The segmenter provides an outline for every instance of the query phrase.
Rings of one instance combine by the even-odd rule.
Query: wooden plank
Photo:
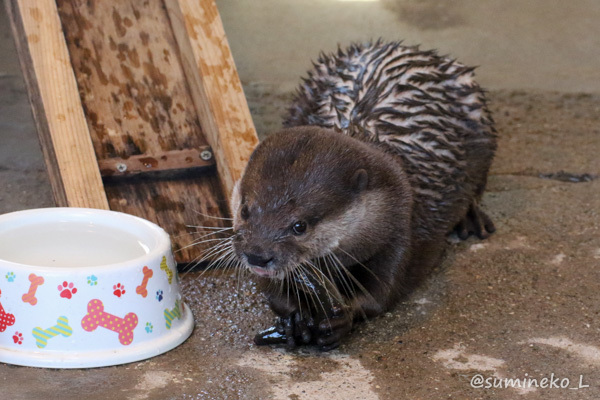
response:
[[[208,146],[197,149],[193,149],[175,150],[166,152],[159,156],[148,156],[144,154],[125,158],[116,157],[99,161],[100,172],[103,177],[119,177],[123,176],[128,177],[138,174],[171,171],[176,171],[184,169],[205,167],[214,165],[213,155]]]
[[[7,0],[6,5],[26,82],[35,119],[57,206],[85,207],[107,209],[108,205],[77,87],[55,2],[51,0]]]
[[[179,46],[182,62],[191,90],[192,97],[206,137],[215,155],[219,175],[228,198],[230,196],[234,185],[241,175],[252,151],[258,143],[257,137],[247,104],[216,5],[214,0],[164,0],[171,21],[171,25]]]
[[[58,7],[89,128],[101,169],[116,169],[118,163],[125,163],[130,172],[139,162],[160,165],[162,157],[194,157],[208,146],[192,100],[169,19],[162,0],[135,1],[131,0],[105,2],[81,0],[57,0]],[[188,229],[187,225],[224,227],[226,220],[220,219],[227,216],[227,202],[222,192],[215,167],[201,173],[196,169],[182,173],[116,178],[107,176],[104,182],[111,209],[136,215],[154,222],[164,228],[171,236],[178,262],[190,262],[199,257],[211,242],[186,248],[198,236],[191,233],[195,228]]]

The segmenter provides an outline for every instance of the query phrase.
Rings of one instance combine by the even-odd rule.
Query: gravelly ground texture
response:
[[[358,326],[338,350],[324,354],[310,348],[292,352],[274,348],[258,348],[251,343],[254,332],[272,323],[273,316],[252,281],[229,274],[190,272],[181,275],[185,297],[196,318],[196,328],[190,339],[173,351],[145,362],[91,370],[45,370],[0,364],[0,399],[324,399],[600,399],[600,217],[600,95],[493,90],[488,94],[499,132],[499,148],[482,206],[494,220],[498,231],[486,241],[470,239],[461,243],[451,239],[445,259],[420,288],[388,314]],[[51,193],[30,118],[25,91],[18,75],[0,74],[0,212],[53,205]],[[244,87],[260,134],[278,129],[290,92],[277,85],[248,82]]]

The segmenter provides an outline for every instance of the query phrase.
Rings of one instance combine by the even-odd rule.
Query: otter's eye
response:
[[[243,220],[247,220],[249,217],[249,210],[247,206],[248,205],[243,205],[240,212],[240,215]]]
[[[292,230],[295,235],[301,235],[305,233],[306,232],[307,226],[306,222],[302,221],[296,221],[292,226]]]

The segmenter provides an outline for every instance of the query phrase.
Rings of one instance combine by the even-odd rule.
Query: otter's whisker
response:
[[[210,242],[214,242],[216,241],[221,242],[225,240],[229,240],[229,238],[210,238],[212,239],[208,239],[195,241],[185,246],[178,250],[178,251],[202,244],[205,244]]]
[[[354,288],[348,280],[345,273],[342,273],[336,261],[333,257],[332,253],[328,253],[326,260],[328,261],[327,265],[328,271],[331,276],[331,271],[329,268],[330,265],[339,279],[340,284],[345,293],[347,298],[351,299],[357,296]]]
[[[224,255],[229,251],[233,251],[232,248],[232,242],[231,238],[223,238],[216,244],[210,248],[205,252],[193,260],[194,265],[188,272],[192,270],[201,263],[206,260],[214,256],[217,256],[217,258],[210,262],[201,274],[200,277],[208,270],[214,267],[217,262],[221,260]]]
[[[228,267],[228,261],[227,257],[230,250],[228,249],[221,249],[218,254],[216,258],[212,260],[200,274],[199,276],[201,277],[210,270],[216,270],[225,271]]]
[[[285,289],[287,293],[287,304],[291,303],[292,296],[290,295],[291,291],[293,294],[293,288],[291,287],[291,283],[294,279],[293,274],[293,270],[289,269],[286,269],[284,273],[284,280],[283,278],[280,284],[280,293],[284,293],[282,292],[283,288],[283,285],[285,285]]]
[[[351,283],[347,281],[345,277],[348,276],[348,278],[356,282],[356,279],[341,262],[338,258],[333,255],[330,259],[334,267],[337,272],[338,276],[343,277],[343,282],[346,282],[343,286],[346,293],[351,292],[349,299],[356,299],[357,295],[355,290]],[[367,297],[373,298],[364,287],[360,287],[363,285],[358,285]],[[362,308],[358,308],[363,318],[367,320],[367,316]]]
[[[302,289],[303,294],[306,302],[307,308],[307,314],[312,315],[312,310],[316,311],[318,307],[317,306],[317,302],[314,296],[314,290],[312,290],[313,287],[306,275],[306,271],[302,265],[298,265],[298,275],[299,279],[298,283]]]
[[[228,254],[229,255],[225,255],[222,257],[227,257],[227,259],[225,263],[225,267],[228,268],[233,268],[240,271],[245,271],[245,269],[241,268],[241,265],[237,259],[237,257],[233,249],[233,247],[230,247]]]
[[[304,315],[302,311],[302,303],[300,299],[300,296],[298,284],[299,276],[298,278],[298,273],[295,268],[291,270],[292,275],[292,279],[290,281],[294,284],[294,288],[293,288],[296,293],[297,300],[298,302],[299,312],[301,316]]]
[[[226,261],[226,268],[232,268],[235,272],[236,277],[237,281],[237,292],[240,297],[240,290],[242,278],[243,275],[246,271],[246,269],[242,267],[240,261],[239,263],[238,259],[232,247],[230,251]]]
[[[334,304],[336,302],[340,303],[341,305],[345,305],[345,302],[342,296],[334,282],[318,267],[311,261],[307,261],[306,265],[307,264],[311,269],[312,274],[318,279],[325,292],[325,293],[330,304]]]
[[[223,264],[225,259],[229,254],[233,252],[231,242],[225,242],[216,246],[211,252],[207,253],[203,259],[211,258],[217,256],[209,264],[206,268],[221,268]]]
[[[331,283],[325,275],[320,270],[314,263],[308,260],[303,264],[305,266],[304,269],[307,270],[307,273],[313,276],[318,282],[323,289],[330,303],[332,299],[330,291]]]
[[[325,308],[318,293],[311,282],[309,280],[305,275],[304,285],[311,296],[311,298],[313,301],[314,308],[316,311],[319,307],[317,307],[317,303],[329,323],[329,314]],[[322,282],[322,286],[324,290],[329,301],[330,306],[335,303],[332,300],[330,293],[330,290],[327,286],[327,282]],[[343,306],[343,301],[341,303]],[[308,273],[308,271],[305,272]]]
[[[217,230],[220,232],[223,232],[234,229],[231,227],[216,227],[212,226],[190,225],[186,225],[186,228],[198,228],[194,231],[190,231],[182,233],[181,234],[172,236],[173,239],[178,238],[180,238],[184,236],[193,236],[198,234],[202,234],[206,231]],[[215,234],[217,233],[212,233]]]
[[[322,276],[324,281],[328,282],[333,290],[335,295],[335,300],[344,305],[346,304],[346,302],[343,295],[338,287],[329,267],[327,259],[321,257],[316,260],[318,265],[317,269]],[[346,291],[345,287],[343,291]]]
[[[307,275],[309,274],[306,269],[304,263],[297,266],[299,271],[300,283],[304,288],[303,292],[308,306],[309,306],[309,310],[318,310],[317,303],[319,304],[325,313],[322,302],[318,299],[318,293],[315,291],[314,284],[312,283]],[[312,307],[310,306],[312,301]]]
[[[290,287],[289,283],[290,277],[290,271],[287,269],[284,270],[284,275],[280,282],[279,287],[279,293],[283,293],[284,289],[284,284],[287,292],[287,300],[289,304],[290,296]]]
[[[203,262],[214,256],[218,255],[227,250],[227,248],[231,246],[226,240],[222,242],[218,243],[211,247],[206,251],[193,259],[192,261],[193,265],[190,270],[194,269]],[[206,268],[210,268],[209,264]],[[210,263],[214,263],[214,259],[213,261]]]
[[[338,247],[337,249],[341,251],[349,257],[351,258],[360,266],[366,271],[371,274],[371,276],[375,278],[378,282],[384,285],[388,285],[390,283],[388,282],[383,282],[371,269],[367,267],[362,263],[357,260],[354,256],[342,249],[343,248]]]
[[[199,234],[203,234],[202,236],[198,237],[197,237],[193,240],[197,240],[206,237],[214,235],[217,235],[224,232],[231,230],[231,228],[229,228],[225,229],[216,230],[213,232],[205,233],[201,231],[191,233],[192,235]]]
[[[345,267],[336,255],[332,253],[332,254],[338,265],[354,283],[361,291],[365,296],[373,300],[373,301],[377,301],[376,300],[370,292],[361,284],[359,280],[355,278],[353,274]]]
[[[206,218],[216,219],[218,220],[233,221],[233,218],[222,217],[218,217],[210,215],[205,214],[200,212],[196,210],[192,210],[193,212]]]
[[[210,257],[217,256],[214,260],[209,263],[208,268],[219,269],[226,269],[229,267],[228,262],[232,252],[234,250],[228,245],[221,249]]]
[[[227,244],[227,242],[228,238],[222,238],[219,242],[210,247],[202,253],[197,256],[192,260],[191,260],[189,264],[194,264],[192,268],[189,269],[192,269],[196,267],[196,266],[206,259],[208,255],[210,255],[213,251],[217,251],[218,250],[222,247]],[[181,251],[183,249],[181,249],[177,251]]]
[[[192,232],[185,234],[192,238],[192,243],[188,244],[185,248],[192,246],[194,246],[201,243],[200,240],[201,239],[211,236],[222,234],[225,231],[217,231],[215,232],[208,233],[200,232]],[[211,239],[226,239],[229,237],[215,237]],[[177,237],[181,237],[184,236],[183,233],[182,235],[178,235]],[[200,234],[202,234],[202,236],[196,236]]]
[[[195,228],[203,230],[233,230],[233,227],[217,227],[213,226],[193,225],[185,225],[187,229],[188,228]]]

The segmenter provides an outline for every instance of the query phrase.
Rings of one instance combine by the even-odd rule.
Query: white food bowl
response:
[[[118,212],[77,208],[48,208],[23,211],[0,215],[0,362],[26,366],[60,368],[82,368],[114,365],[146,359],[173,349],[189,337],[193,328],[193,316],[182,300],[169,236],[158,226],[143,219]]]

